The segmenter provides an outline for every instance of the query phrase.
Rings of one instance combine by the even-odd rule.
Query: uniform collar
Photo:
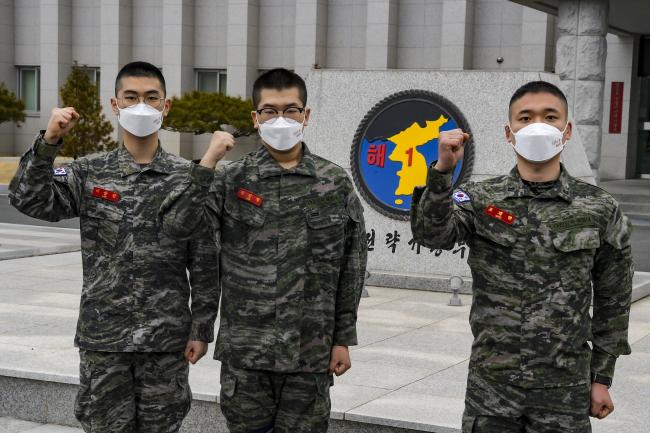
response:
[[[169,154],[165,151],[163,149],[158,141],[158,146],[153,159],[146,167],[142,168],[139,164],[135,162],[132,156],[122,143],[118,150],[118,160],[120,171],[123,177],[146,170],[150,170],[166,174],[171,173],[171,163],[169,158]]]
[[[255,154],[255,158],[258,167],[260,178],[264,178],[274,176],[278,176],[284,174],[298,174],[308,176],[316,177],[316,166],[313,155],[309,150],[306,144],[302,142],[303,152],[302,158],[298,165],[290,169],[285,169],[278,164],[264,145],[261,142]]]
[[[536,196],[539,198],[552,198],[559,197],[570,203],[573,199],[573,196],[571,188],[570,176],[563,164],[561,164],[561,172],[557,184],[552,188]],[[510,172],[507,180],[506,197],[516,197],[533,196],[533,194],[528,186],[522,180],[518,171],[517,166],[515,166]]]

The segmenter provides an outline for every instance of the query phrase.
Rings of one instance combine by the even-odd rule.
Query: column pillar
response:
[[[227,49],[227,94],[233,96],[250,97],[253,83],[258,73],[258,31],[259,9],[259,0],[229,0],[228,4]]]
[[[163,24],[162,67],[166,82],[167,97],[180,96],[186,92],[194,89],[194,48],[193,44],[194,38],[194,0],[166,0],[163,4]],[[193,157],[193,134],[173,132],[162,130],[160,136],[163,147],[170,152],[189,159]]]
[[[327,0],[296,0],[295,37],[294,64],[295,72],[305,78],[315,64],[321,67],[325,67],[326,57],[327,19]]]
[[[522,10],[521,53],[521,58],[520,69],[523,71],[544,71],[551,70],[552,66],[550,59],[552,55],[553,44],[549,45],[549,40],[553,35],[553,17],[548,14],[525,6]]]
[[[395,68],[397,55],[397,36],[398,2],[395,0],[368,0],[367,7],[366,40],[366,69],[386,69]]]
[[[105,116],[112,124],[114,129],[112,137],[119,142],[121,138],[121,132],[118,125],[117,117],[113,114],[109,99],[115,95],[115,79],[121,67],[130,62],[132,57],[132,0],[101,0],[100,5],[100,70],[101,74],[100,81],[100,98]]]
[[[474,0],[443,0],[442,17],[440,60],[440,70],[462,70],[471,68],[472,60],[472,34],[474,11]]]
[[[561,87],[567,96],[569,103],[569,111],[572,115],[575,129],[581,138],[595,178],[598,179],[598,170],[600,165],[602,136],[601,127],[603,112],[603,97],[607,48],[606,36],[608,25],[608,12],[609,2],[605,0],[566,0],[559,3],[557,30],[559,36],[556,49],[556,72],[560,78]]]
[[[60,105],[59,91],[69,74],[72,61],[72,21],[71,0],[40,0],[40,32],[41,72],[40,76],[41,86],[41,121],[45,123],[49,120],[51,109]]]
[[[0,32],[3,36],[0,40],[0,83],[4,83],[6,87],[17,95],[18,91],[16,84],[16,76],[14,50],[14,15],[13,0],[0,0]],[[14,135],[13,131],[14,127],[13,123],[8,122],[0,125],[0,155],[12,155],[14,152]]]

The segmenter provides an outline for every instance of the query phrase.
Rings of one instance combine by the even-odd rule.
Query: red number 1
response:
[[[408,163],[409,168],[411,165],[412,167],[412,160],[413,152],[413,148],[409,148],[405,153],[409,156]]]

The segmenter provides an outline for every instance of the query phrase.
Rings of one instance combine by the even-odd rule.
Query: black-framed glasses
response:
[[[158,95],[154,94],[147,95],[143,97],[133,94],[128,94],[118,98],[117,99],[124,109],[130,107],[137,105],[141,101],[150,106],[154,108],[159,109],[164,104],[165,98]]]
[[[270,107],[266,107],[256,111],[259,121],[264,122],[274,119],[280,116],[300,122],[302,122],[305,109],[300,107],[288,107],[283,110],[278,110],[274,108]]]

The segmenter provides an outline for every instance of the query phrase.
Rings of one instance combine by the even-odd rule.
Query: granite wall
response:
[[[356,130],[365,115],[377,102],[396,92],[412,89],[428,90],[439,94],[455,104],[465,117],[471,129],[475,145],[472,178],[477,180],[508,173],[515,163],[514,153],[504,137],[504,126],[507,122],[507,110],[510,97],[519,86],[530,81],[542,79],[558,84],[559,80],[555,74],[534,72],[436,71],[363,71],[313,70],[307,77],[309,99],[308,104],[313,110],[310,126],[306,129],[305,139],[312,150],[350,171],[350,150]],[[470,273],[466,262],[468,251],[462,248],[440,253],[422,247],[418,255],[416,248],[408,243],[412,238],[409,222],[395,220],[380,214],[363,201],[367,231],[375,230],[375,245],[369,256],[370,285],[435,290],[448,290],[450,275],[461,275],[465,281],[463,292],[470,288]],[[570,173],[593,183],[592,172],[578,133],[574,135],[563,154],[563,159]],[[386,234],[399,232],[400,239],[394,251],[386,245]]]

